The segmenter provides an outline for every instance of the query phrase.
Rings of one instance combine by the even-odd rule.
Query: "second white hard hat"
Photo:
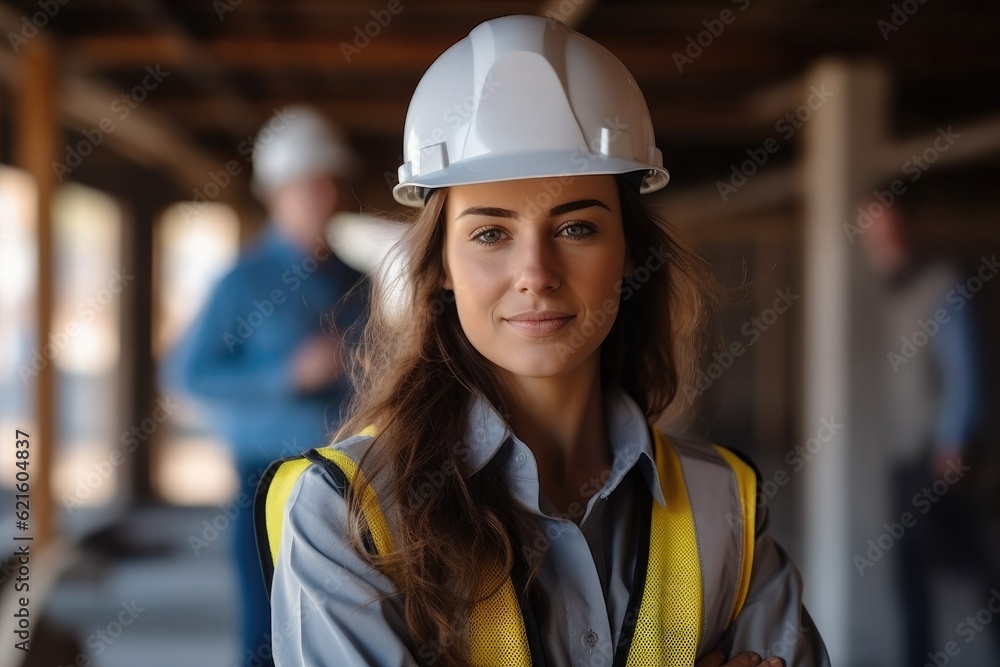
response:
[[[647,193],[660,189],[669,181],[660,150],[656,148],[652,122],[643,95],[626,67],[604,47],[557,21],[538,16],[516,15],[485,21],[440,56],[425,73],[412,96],[404,126],[404,164],[398,168],[399,182],[393,189],[394,198],[403,205],[422,207],[426,190],[455,185],[579,174],[622,174],[639,172],[640,192]]]
[[[261,198],[282,185],[313,174],[328,174],[340,178],[351,178],[360,170],[360,161],[347,144],[340,131],[315,110],[304,106],[288,106],[276,112],[261,128],[256,137],[253,149],[253,188],[256,195]]]

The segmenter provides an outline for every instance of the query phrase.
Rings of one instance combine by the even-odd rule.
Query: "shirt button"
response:
[[[600,492],[599,496],[601,500],[606,500],[608,496],[608,494],[604,492]]]
[[[593,649],[598,643],[599,639],[598,635],[592,629],[588,629],[582,636],[582,641],[585,646],[589,649]]]
[[[520,467],[525,463],[526,457],[523,452],[519,452],[515,457],[515,462],[518,467]]]

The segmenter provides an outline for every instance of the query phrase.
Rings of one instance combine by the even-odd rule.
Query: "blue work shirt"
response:
[[[300,344],[318,335],[332,336],[331,320],[342,334],[363,312],[366,293],[359,289],[341,304],[341,299],[363,276],[344,264],[324,246],[317,246],[311,254],[295,245],[270,224],[246,250],[231,271],[224,276],[190,330],[167,360],[165,377],[180,390],[204,400],[221,435],[232,445],[237,461],[268,461],[323,444],[339,418],[342,403],[349,397],[350,386],[343,376],[316,393],[299,393],[293,385],[292,360]]]

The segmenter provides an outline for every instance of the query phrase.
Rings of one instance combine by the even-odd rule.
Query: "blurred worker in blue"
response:
[[[364,307],[364,290],[349,291],[363,277],[338,259],[327,244],[326,228],[332,217],[342,209],[349,193],[344,183],[358,171],[358,160],[333,126],[310,108],[288,107],[279,112],[260,129],[253,150],[253,191],[267,208],[269,223],[216,288],[202,313],[174,352],[165,373],[174,377],[181,390],[204,401],[221,434],[230,443],[240,482],[240,500],[251,499],[262,472],[272,460],[323,444],[336,424],[350,391],[343,365],[343,335],[361,315]],[[252,505],[240,502],[241,513],[234,523],[234,545],[242,591],[243,637],[242,664],[251,667],[271,665],[269,607],[254,541]]]
[[[936,574],[944,568],[957,569],[965,576],[973,575],[984,591],[1000,585],[1000,579],[982,540],[974,505],[968,498],[970,463],[981,407],[980,355],[975,325],[973,294],[965,287],[970,274],[964,274],[952,260],[934,256],[914,239],[905,195],[898,195],[887,205],[873,199],[866,204],[869,226],[862,236],[865,252],[882,281],[886,354],[883,423],[890,459],[894,518],[909,514],[914,522],[897,546],[897,588],[901,606],[904,647],[902,666],[923,665],[932,659],[937,648],[931,595]],[[891,192],[891,183],[878,192]]]

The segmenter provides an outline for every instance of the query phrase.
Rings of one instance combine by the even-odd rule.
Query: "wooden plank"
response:
[[[743,112],[744,105],[739,97],[702,96],[697,102],[678,107],[676,97],[664,92],[660,94],[646,97],[657,136],[661,143],[671,137],[681,137],[688,141],[697,136],[706,136],[715,141],[733,138],[745,138],[750,146],[771,129],[777,116]],[[327,114],[352,134],[360,133],[400,137],[409,100],[405,91],[401,91],[395,99],[366,99],[362,96],[332,100],[310,100],[308,104]],[[210,112],[210,101],[203,99],[157,99],[152,105],[164,115],[195,131],[227,133],[229,128]],[[257,116],[263,117],[273,110],[301,100],[282,95],[247,100],[258,111]]]
[[[417,77],[442,53],[464,35],[406,38],[384,33],[371,38],[358,37],[355,33],[346,33],[326,39],[285,40],[278,38],[217,39],[204,42],[204,48],[214,62],[231,70],[274,71],[291,70],[322,71],[332,75],[347,71],[388,69],[394,72],[411,72]],[[655,42],[644,41],[602,40],[602,44],[614,53],[636,77],[671,81],[696,71],[700,77],[712,73],[759,73],[763,71],[782,71],[795,66],[787,52],[760,42],[751,42],[744,38],[706,48],[685,71],[680,71],[672,59],[673,51],[684,49],[686,34],[671,32]],[[161,35],[105,35],[72,39],[71,45],[98,67],[143,67],[152,62],[177,67],[196,65],[184,50],[182,41]]]
[[[18,98],[17,162],[37,183],[37,350],[44,350],[48,344],[52,326],[53,294],[53,248],[51,203],[57,183],[51,165],[57,154],[58,128],[55,109],[56,57],[54,44],[39,34],[27,44],[21,53],[21,85]],[[34,549],[41,549],[53,539],[55,506],[52,496],[51,475],[56,433],[56,414],[53,365],[49,363],[42,366],[34,380],[36,425],[30,439],[31,520],[28,534],[33,536]]]
[[[71,125],[93,130],[110,121],[114,123],[114,130],[106,134],[108,145],[127,157],[142,164],[164,169],[185,186],[202,187],[209,181],[209,172],[223,168],[224,162],[194,146],[180,127],[145,104],[130,110],[128,117],[118,123],[118,117],[112,113],[114,102],[122,96],[120,92],[92,80],[76,79],[65,82],[61,89],[57,102],[60,113]],[[225,189],[220,198],[224,200],[230,194]],[[57,159],[61,161],[65,158],[61,155]]]
[[[598,3],[598,0],[543,0],[535,14],[556,19],[571,27],[579,27],[584,20],[590,15]]]

